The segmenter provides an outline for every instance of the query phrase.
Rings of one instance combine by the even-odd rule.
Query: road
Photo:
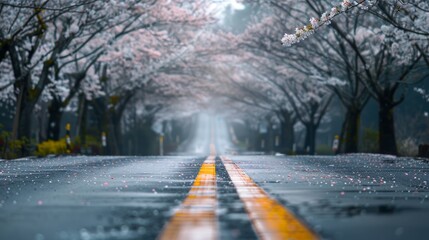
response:
[[[224,122],[217,120],[208,120],[206,116],[200,123],[194,140],[186,144],[176,156],[148,157],[72,156],[8,161],[0,161],[0,239],[68,239],[169,239],[182,233],[188,239],[283,239],[326,239],[429,239],[429,223],[429,163],[419,160],[382,155],[361,154],[338,156],[282,156],[228,155],[232,146],[228,140],[228,135]]]

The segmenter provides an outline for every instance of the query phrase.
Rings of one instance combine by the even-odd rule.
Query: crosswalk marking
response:
[[[240,198],[243,202],[254,229],[260,239],[268,239],[272,240],[281,239],[309,240],[318,239],[317,235],[308,228],[289,211],[274,199],[272,198],[261,188],[240,168],[231,160],[224,157],[220,157],[235,187]]]

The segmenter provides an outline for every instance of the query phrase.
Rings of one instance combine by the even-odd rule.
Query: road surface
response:
[[[342,156],[277,156],[229,155],[231,146],[224,122],[217,120],[209,120],[201,122],[194,140],[188,143],[177,156],[149,157],[122,157],[98,156],[58,157],[9,161],[0,161],[0,239],[55,239],[80,239],[84,240],[107,239],[171,239],[180,236],[189,239],[345,239],[429,239],[429,163],[419,160],[382,155],[359,154]]]

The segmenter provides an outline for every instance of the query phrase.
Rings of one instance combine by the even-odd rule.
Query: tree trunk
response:
[[[385,154],[390,154],[397,155],[397,150],[395,134],[394,121],[394,105],[387,101],[380,101],[379,104],[379,152]]]
[[[47,84],[48,78],[47,76],[50,64],[45,63],[42,73],[43,77],[40,77],[44,80],[39,80],[43,83],[42,87],[38,86],[34,88],[29,87],[31,80],[31,76],[29,75],[21,76],[20,74],[16,75],[18,78],[22,78],[21,82],[15,86],[15,90],[19,91],[17,98],[18,99],[17,103],[15,116],[14,118],[12,138],[15,139],[31,139],[32,120],[34,109],[41,94],[45,85]]]
[[[120,123],[121,119],[121,116],[117,116],[119,115],[117,113],[113,113],[112,116],[113,129],[115,137],[116,143],[116,154],[118,154],[118,155],[123,153],[122,135],[121,127]]]
[[[78,132],[77,136],[78,135],[80,139],[80,142],[81,148],[85,147],[86,143],[87,127],[86,120],[87,122],[87,117],[88,103],[83,94],[82,93],[79,97],[79,101],[78,120],[77,126]]]
[[[11,141],[12,140],[18,140],[16,139],[31,141],[31,129],[34,105],[33,103],[22,104],[24,103],[22,102],[18,104],[14,118],[12,137]],[[26,147],[22,147],[20,155],[24,156],[32,154]]]
[[[55,140],[59,140],[60,136],[60,127],[62,115],[61,106],[61,102],[56,98],[54,98],[51,102],[50,106],[48,108],[49,115],[47,131],[48,131],[48,139]]]
[[[17,97],[17,101],[13,123],[12,138],[13,140],[25,138],[29,140],[31,137],[31,127],[33,110],[36,103],[33,98],[35,97],[30,94],[31,90],[28,89],[28,82],[30,81],[30,77],[27,75],[23,77],[22,82],[16,83],[15,87],[15,91],[19,92],[16,97]]]
[[[292,152],[295,139],[294,132],[294,125],[292,121],[291,116],[288,114],[284,114],[283,117],[282,121],[280,123],[281,136],[280,137],[280,152],[287,154]]]
[[[12,140],[15,140],[19,138],[19,132],[18,134],[21,118],[21,112],[24,104],[23,102],[24,94],[25,90],[21,88],[17,96],[16,95],[17,101],[15,108],[15,114],[13,120],[12,136]],[[16,87],[15,90],[16,92]]]
[[[79,120],[80,124],[79,127],[79,131],[80,143],[83,148],[86,144],[86,125],[88,113],[88,101],[86,101],[85,97],[83,97],[82,102],[82,115]]]
[[[98,136],[101,140],[102,134],[103,133],[107,134],[106,135],[106,143],[107,145],[102,147],[102,154],[104,155],[111,154],[110,148],[111,148],[113,144],[112,143],[110,137],[110,118],[109,111],[107,105],[107,103],[104,97],[101,98],[98,98],[90,102],[87,103],[93,107],[95,118],[97,119],[98,135]]]
[[[111,120],[110,118],[111,127],[109,128],[112,132],[114,136],[115,150],[116,154],[118,154],[122,153],[124,149],[123,150],[122,136],[121,121],[122,117],[127,105],[134,95],[135,92],[128,92],[130,93],[122,97],[120,103],[110,109],[110,114]]]
[[[108,123],[107,126],[108,126],[107,141],[108,150],[108,154],[113,155],[117,155],[119,152],[116,137],[114,124],[112,120],[112,117],[109,109],[107,112],[106,110],[107,117],[106,119]]]
[[[346,121],[347,121],[346,126],[346,136],[345,149],[345,153],[354,153],[358,152],[359,133],[360,125],[360,111],[352,108],[348,110]]]
[[[24,139],[31,140],[31,132],[33,112],[35,104],[36,103],[31,102],[28,102],[22,106],[19,118],[18,135],[18,139]]]
[[[338,154],[339,153],[344,152],[343,149],[344,144],[345,140],[345,134],[348,122],[348,111],[345,116],[345,118],[342,125],[341,130],[339,137],[339,141],[338,148],[336,152],[334,152],[334,154]]]
[[[312,123],[308,123],[310,124],[305,124],[306,129],[305,142],[304,150],[310,155],[315,155],[316,143],[316,136],[317,126],[316,126]]]
[[[269,154],[270,153],[274,152],[274,137],[273,126],[271,122],[272,121],[268,121],[268,127],[267,131],[265,144],[266,146],[266,150]]]

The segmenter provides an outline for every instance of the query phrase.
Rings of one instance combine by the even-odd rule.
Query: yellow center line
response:
[[[315,239],[319,239],[317,235],[306,226],[289,211],[277,201],[271,197],[261,188],[239,167],[231,160],[225,157],[221,157],[223,163],[235,187],[240,198],[244,204],[253,227],[256,233],[260,239],[268,239],[272,240],[281,239],[310,240]]]
[[[216,210],[217,206],[216,185],[215,146],[211,143],[210,150],[210,155],[203,163],[187,197],[164,228],[158,239],[163,240],[171,240],[175,239],[192,240],[202,239],[212,240],[217,239],[217,221]]]

